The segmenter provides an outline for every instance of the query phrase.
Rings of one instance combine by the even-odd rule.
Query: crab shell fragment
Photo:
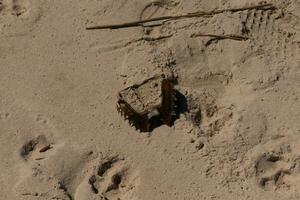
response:
[[[165,124],[171,127],[173,122],[174,108],[174,98],[175,100],[174,91],[174,85],[172,81],[164,76],[165,75],[160,75],[147,79],[140,84],[136,84],[125,89],[119,92],[118,96],[117,109],[134,127],[142,132],[149,132],[160,125]]]

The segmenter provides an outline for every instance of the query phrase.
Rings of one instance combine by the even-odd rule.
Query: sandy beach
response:
[[[300,0],[292,0],[131,0],[0,0],[0,200],[236,200],[300,200]],[[169,81],[173,88],[160,91],[160,82],[153,85],[157,90],[140,89],[143,93],[135,93],[131,98],[143,97],[141,105],[147,108],[146,102],[173,93],[168,104],[162,103],[161,108],[173,114],[170,123],[160,109],[146,113],[145,131],[137,130],[137,125],[126,120],[126,107],[117,108],[123,99],[117,94],[136,85],[143,85],[144,81],[161,75]],[[127,23],[134,21],[139,23],[128,27],[85,30],[89,27]],[[136,101],[127,104],[134,109]],[[165,16],[171,18],[150,21]],[[198,16],[190,16],[192,12]]]

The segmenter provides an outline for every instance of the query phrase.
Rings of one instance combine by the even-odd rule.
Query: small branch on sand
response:
[[[231,34],[227,35],[220,35],[208,34],[198,33],[196,34],[192,34],[191,37],[212,37],[218,39],[228,39],[240,41],[244,41],[249,39],[251,38],[239,35],[235,35]]]
[[[105,29],[116,29],[133,27],[144,26],[145,23],[166,20],[175,20],[185,18],[204,17],[208,17],[222,13],[227,12],[232,12],[232,13],[241,11],[254,9],[259,10],[273,10],[277,8],[271,4],[260,4],[262,5],[257,5],[239,8],[226,9],[216,10],[209,12],[204,12],[202,11],[191,13],[179,15],[165,16],[148,19],[141,20],[123,23],[117,24],[105,25],[99,26],[87,27],[86,30]]]

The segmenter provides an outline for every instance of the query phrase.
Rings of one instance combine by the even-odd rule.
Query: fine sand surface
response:
[[[0,0],[0,200],[7,200],[221,200],[300,200],[300,0],[268,0],[263,2],[255,0],[133,0]],[[172,127],[163,125],[148,133],[141,133],[131,126],[116,110],[117,94],[120,90],[158,74],[176,77],[178,83],[175,87],[178,95],[179,116]],[[117,23],[154,17],[250,6],[260,3],[272,3],[277,9],[258,10],[254,9],[235,12],[222,12],[214,16],[190,18],[154,23],[158,26],[135,27],[115,30],[84,30],[90,26]],[[245,40],[222,39],[207,36],[191,37],[196,33],[219,35],[239,35],[249,39]]]

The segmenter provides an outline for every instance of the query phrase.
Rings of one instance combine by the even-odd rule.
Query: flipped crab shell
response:
[[[153,77],[144,81],[140,84],[136,84],[125,89],[119,92],[117,105],[118,111],[122,113],[129,122],[138,129],[146,132],[153,128],[154,124],[160,121],[164,124],[171,126],[172,120],[172,114],[174,107],[174,88],[172,81],[168,80],[162,75]],[[155,120],[152,119],[155,118]]]

